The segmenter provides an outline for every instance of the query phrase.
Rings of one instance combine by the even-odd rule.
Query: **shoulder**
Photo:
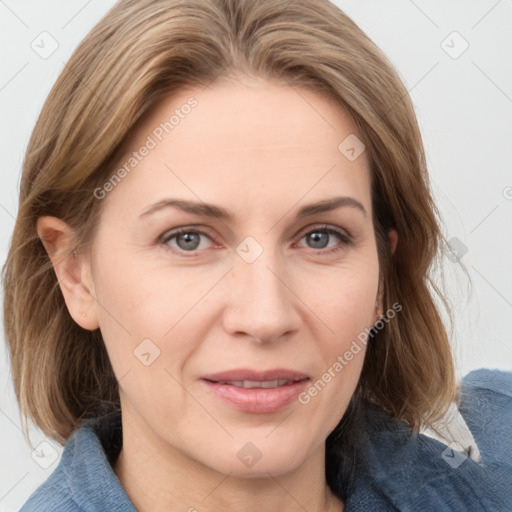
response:
[[[480,450],[481,460],[477,462],[437,440],[422,434],[413,434],[405,423],[393,418],[379,408],[368,404],[365,413],[362,441],[362,457],[355,467],[352,489],[347,500],[347,511],[408,510],[436,511],[447,510],[510,512],[512,503],[512,373],[490,370],[477,370],[467,375],[461,382],[458,407]]]
[[[511,415],[510,406],[512,399],[512,372],[506,372],[498,370],[484,369],[479,369],[471,372],[463,379],[460,388],[460,403],[459,407],[463,413],[467,415],[469,419],[478,412],[478,416],[482,419],[488,414]]]
[[[512,372],[506,372],[495,370],[480,369],[471,372],[463,380],[460,387],[459,409],[474,438],[482,456],[482,464],[491,467],[502,467],[512,472]],[[508,484],[512,487],[512,475]]]
[[[71,451],[74,451],[75,446],[75,435],[73,435],[67,443],[61,459],[57,467],[46,481],[38,487],[21,509],[20,512],[44,512],[48,511],[63,512],[71,511],[76,512],[84,510],[74,499],[67,472],[65,468]]]
[[[135,508],[124,491],[109,462],[109,453],[117,443],[122,442],[119,417],[115,415],[101,420],[91,420],[73,434],[66,443],[60,462],[55,470],[50,476],[30,497],[22,508],[20,512],[87,512],[113,510],[124,512],[135,512]]]

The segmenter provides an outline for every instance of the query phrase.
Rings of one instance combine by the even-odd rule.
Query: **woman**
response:
[[[509,510],[511,503],[510,425],[511,375],[497,372],[475,371],[457,387],[448,337],[435,304],[429,272],[443,241],[430,191],[421,138],[407,91],[381,52],[337,7],[324,1],[146,0],[119,2],[80,44],[50,93],[31,138],[24,166],[18,218],[4,275],[6,330],[20,408],[49,436],[66,445],[59,467],[21,510],[188,510],[210,511]],[[436,423],[455,408],[454,420],[445,430]],[[430,427],[445,435],[439,441],[418,432]],[[456,437],[446,440],[457,423]]]

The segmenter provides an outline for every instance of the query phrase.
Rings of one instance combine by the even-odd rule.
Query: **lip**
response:
[[[260,414],[276,412],[295,402],[298,396],[311,379],[306,374],[288,369],[275,369],[264,371],[257,371],[249,369],[238,369],[219,373],[206,375],[200,378],[209,391],[219,398],[241,411]],[[294,381],[293,383],[271,388],[244,388],[220,382],[227,381],[238,381],[242,380],[263,381],[277,380],[280,379]]]

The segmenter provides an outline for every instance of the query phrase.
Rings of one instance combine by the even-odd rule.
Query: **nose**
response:
[[[249,263],[235,254],[235,262],[227,282],[228,294],[228,299],[223,316],[224,329],[231,335],[240,338],[245,337],[255,339],[264,344],[274,341],[283,340],[288,335],[297,331],[300,324],[300,314],[297,308],[298,299],[293,292],[292,278],[283,261],[278,251],[273,252],[265,250],[254,262]]]

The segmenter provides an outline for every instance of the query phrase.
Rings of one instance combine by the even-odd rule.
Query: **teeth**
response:
[[[248,380],[240,381],[223,381],[219,383],[223,384],[227,384],[232,385],[237,387],[250,388],[272,388],[289,384],[293,381],[281,379],[277,379],[270,381],[252,381]]]

